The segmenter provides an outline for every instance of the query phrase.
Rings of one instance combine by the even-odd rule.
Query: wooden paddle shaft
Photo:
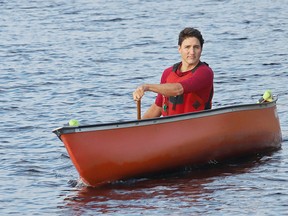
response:
[[[141,120],[141,100],[138,100],[137,103],[137,119],[140,120]]]

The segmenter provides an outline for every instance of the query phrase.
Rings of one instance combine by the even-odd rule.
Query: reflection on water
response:
[[[121,181],[98,188],[80,186],[71,191],[69,195],[63,198],[64,206],[60,207],[78,214],[85,212],[85,206],[98,213],[111,213],[116,212],[120,214],[123,212],[135,213],[143,211],[148,214],[155,212],[161,213],[161,209],[170,208],[176,210],[176,209],[187,208],[199,213],[206,213],[212,210],[203,208],[203,201],[213,202],[215,198],[215,194],[222,190],[238,192],[256,189],[255,187],[247,185],[239,188],[235,188],[239,182],[229,183],[226,185],[219,185],[218,181],[230,176],[245,175],[258,167],[268,163],[272,160],[274,151],[263,155],[256,156],[222,164],[207,165],[200,168],[189,168],[184,171],[168,174],[164,176],[156,176],[149,178],[137,179],[133,179],[125,181]],[[249,181],[249,175],[246,180]],[[165,205],[169,202],[169,206]]]

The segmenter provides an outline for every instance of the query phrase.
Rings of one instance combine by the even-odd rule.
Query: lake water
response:
[[[51,1],[29,0],[0,0],[0,114],[2,123],[0,137],[0,215],[216,215],[284,215],[288,213],[288,102],[288,20],[287,15],[288,5],[286,0],[240,1],[233,0],[173,1],[148,0],[144,1],[132,0],[57,0]],[[78,175],[68,156],[63,144],[51,131],[68,122],[69,118],[76,118],[83,124],[92,124],[136,119],[136,107],[132,97],[133,90],[142,83],[158,83],[163,69],[179,61],[177,46],[178,32],[187,26],[200,28],[205,40],[202,61],[208,62],[215,72],[215,93],[213,107],[219,107],[232,104],[255,102],[253,95],[261,95],[266,89],[270,89],[279,96],[278,107],[283,137],[282,149],[247,160],[195,171],[157,178],[137,179],[116,183],[100,189],[88,188],[78,182]],[[142,101],[143,113],[154,100],[155,94],[148,93]]]

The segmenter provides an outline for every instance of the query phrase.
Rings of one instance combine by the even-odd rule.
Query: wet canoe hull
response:
[[[96,186],[113,181],[173,169],[188,165],[194,165],[203,164],[214,160],[219,161],[251,155],[272,148],[280,148],[282,139],[281,132],[275,101],[270,103],[236,106],[170,117],[138,121],[125,122],[113,124],[107,124],[83,126],[72,128],[67,127],[57,129],[54,131],[64,143],[72,161],[84,182],[91,186]]]

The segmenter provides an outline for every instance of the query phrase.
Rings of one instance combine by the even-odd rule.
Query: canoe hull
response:
[[[237,106],[171,117],[148,120],[136,121],[125,123],[88,126],[83,126],[76,128],[61,128],[54,132],[61,138],[72,160],[84,183],[91,186],[97,186],[109,182],[166,170],[169,170],[188,165],[197,165],[207,163],[210,161],[219,161],[246,156],[270,149],[276,149],[281,147],[282,136],[277,112],[276,103],[272,102],[273,103]]]

